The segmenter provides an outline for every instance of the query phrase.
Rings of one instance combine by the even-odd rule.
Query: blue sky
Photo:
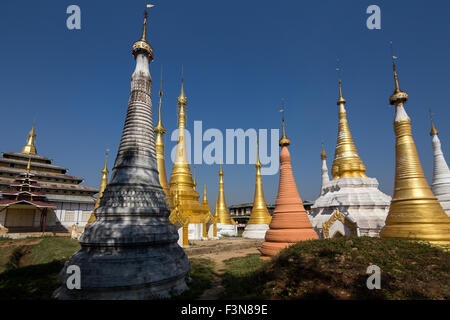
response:
[[[203,129],[280,128],[280,98],[286,101],[286,125],[296,182],[303,200],[315,200],[319,194],[321,174],[320,149],[324,139],[330,170],[334,153],[338,126],[336,58],[341,58],[343,93],[346,99],[349,123],[359,153],[367,168],[367,175],[378,179],[382,191],[392,195],[395,165],[393,121],[394,109],[387,104],[394,87],[388,40],[393,40],[395,53],[399,58],[398,67],[401,88],[410,94],[406,109],[413,122],[413,134],[426,176],[430,181],[432,173],[432,152],[428,109],[432,108],[445,155],[450,154],[450,128],[445,125],[450,115],[448,98],[450,71],[450,18],[450,1],[382,1],[378,0],[314,1],[196,1],[153,0],[147,37],[155,51],[155,58],[150,67],[153,79],[153,100],[156,107],[161,63],[164,67],[163,123],[169,133],[176,128],[176,100],[179,94],[181,65],[184,65],[185,90],[188,100],[188,129],[193,127],[193,120],[203,120]],[[99,187],[105,148],[111,149],[109,164],[111,170],[120,139],[129,95],[130,78],[135,62],[130,52],[132,43],[140,37],[143,11],[148,1],[77,0],[69,1],[1,1],[0,6],[0,31],[2,42],[0,54],[0,104],[2,109],[0,151],[21,151],[34,118],[36,123],[38,154],[54,159],[54,163],[69,168],[68,174],[83,177],[85,186]],[[253,165],[224,165],[227,205],[253,201],[255,169]],[[198,185],[207,184],[209,203],[213,204],[218,192],[218,166],[198,165],[197,169]],[[67,30],[66,25],[66,7],[75,3],[81,7],[81,30]],[[381,7],[381,30],[368,30],[366,8],[373,3]],[[275,202],[278,185],[278,175],[263,177],[266,202]],[[174,145],[169,135],[166,139],[166,168],[169,174],[172,168],[169,153]]]

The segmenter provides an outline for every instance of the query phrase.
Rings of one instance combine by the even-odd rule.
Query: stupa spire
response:
[[[366,168],[359,156],[351,134],[347,119],[347,115],[345,107],[346,100],[342,97],[342,88],[341,81],[339,78],[339,98],[337,101],[339,108],[339,120],[338,137],[336,146],[335,155],[332,167],[332,174],[334,180],[342,178],[361,177],[367,177],[365,174]]]
[[[322,174],[322,179],[321,194],[322,194],[327,183],[328,185],[329,181],[329,177],[326,159],[327,159],[327,156],[325,151],[323,141],[322,143],[321,157],[322,165],[322,170],[321,168]]]
[[[152,83],[149,66],[153,56],[153,49],[142,38],[133,44],[133,52],[136,62],[136,66],[131,78],[130,92],[126,117],[119,146],[109,182],[104,190],[99,206],[95,211],[96,221],[86,228],[80,238],[81,249],[70,258],[59,275],[61,286],[53,296],[62,299],[104,299],[108,300],[169,298],[188,289],[184,280],[190,269],[189,260],[181,247],[176,244],[179,237],[176,227],[169,220],[170,212],[159,180],[156,156],[152,114]],[[70,275],[66,268],[71,265],[77,265],[83,270],[81,290],[69,290],[66,284]],[[146,26],[147,14],[144,20],[144,30]]]
[[[430,109],[431,126],[431,130],[430,134],[432,138],[432,143],[434,158],[433,175],[431,188],[434,194],[437,198],[445,212],[450,218],[450,171],[444,156],[442,149],[440,140],[438,136],[438,132],[433,122],[432,117],[431,111]]]
[[[93,210],[87,223],[85,227],[85,228],[89,225],[94,221],[96,220],[95,211],[99,206],[100,205],[100,201],[103,195],[103,193],[106,188],[108,180],[108,177],[109,171],[107,167],[107,160],[109,149],[107,149],[105,155],[105,163],[103,169],[101,170],[102,176],[98,194]]]
[[[26,145],[23,147],[22,152],[23,153],[34,155],[38,154],[37,153],[35,145],[36,138],[35,127],[35,121],[33,121],[33,125],[31,130],[29,131]]]
[[[208,231],[206,228],[206,224],[214,219],[211,215],[209,206],[202,205],[199,201],[199,195],[195,188],[196,184],[191,173],[187,155],[185,130],[186,128],[186,113],[187,99],[184,92],[184,78],[182,71],[181,80],[181,90],[180,95],[177,100],[178,112],[178,139],[176,149],[176,153],[169,184],[170,194],[173,195],[178,192],[179,196],[179,201],[178,210],[181,217],[182,215],[189,225],[189,230],[195,229],[199,231],[194,232],[194,237],[199,234],[206,238]],[[185,232],[183,228],[183,237]],[[173,210],[173,206],[170,208]]]
[[[280,173],[279,186],[275,209],[268,230],[265,235],[265,241],[261,248],[261,258],[266,259],[277,254],[281,250],[286,247],[300,241],[313,239],[317,239],[318,237],[312,226],[302,202],[296,185],[291,164],[291,159],[287,144],[280,144],[281,148],[280,155]]]
[[[171,199],[170,198],[169,188],[167,180],[167,176],[165,168],[164,146],[163,137],[166,133],[166,129],[163,127],[162,120],[161,112],[163,91],[162,92],[163,85],[162,70],[161,66],[161,75],[159,95],[158,121],[156,127],[155,125],[154,131],[156,134],[155,145],[156,153],[156,157],[159,175],[159,181],[166,195],[166,200],[170,203]]]
[[[396,137],[396,170],[394,192],[385,225],[379,234],[383,238],[398,238],[429,241],[434,244],[446,246],[450,245],[450,220],[433,194],[425,178],[412,135],[411,130],[411,121],[404,108],[404,104],[408,99],[408,94],[400,89],[395,61],[393,63],[395,89],[389,100],[391,105],[395,105],[396,111],[394,122],[394,130]]]
[[[209,208],[208,200],[207,199],[206,184],[204,184],[203,198],[202,203],[204,205],[208,205]]]
[[[262,183],[261,167],[262,167],[261,163],[259,159],[259,154],[258,139],[256,145],[256,155],[257,157],[255,165],[256,171],[256,177],[254,198],[253,205],[250,217],[244,232],[242,236],[248,238],[264,238],[266,232],[269,224],[272,218],[269,212],[265,201]]]
[[[220,164],[219,175],[219,192],[215,210],[215,215],[217,223],[229,225],[233,224],[232,223],[232,221],[228,211],[225,199],[223,175],[224,175],[222,168],[222,164]]]

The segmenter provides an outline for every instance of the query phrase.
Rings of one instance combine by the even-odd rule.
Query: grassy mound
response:
[[[307,241],[298,243],[284,250],[272,260],[267,262],[259,261],[258,255],[226,260],[227,268],[222,281],[226,291],[224,298],[229,299],[359,299],[450,299],[450,253],[441,250],[422,243],[400,240],[363,237],[353,237]],[[365,284],[369,276],[366,272],[368,265],[377,265],[381,270],[381,290],[369,290]]]
[[[5,240],[0,243],[0,300],[21,299],[51,299],[52,292],[59,287],[58,275],[68,258],[80,248],[79,242],[67,237],[43,237],[41,238],[31,238],[15,240]],[[208,259],[197,259],[191,259],[191,269],[189,275],[192,281],[187,285],[191,289],[178,298],[180,299],[194,299],[201,295],[203,291],[211,287],[214,274],[214,263]]]

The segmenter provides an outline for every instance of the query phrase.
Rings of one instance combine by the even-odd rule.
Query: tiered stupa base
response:
[[[391,198],[379,190],[377,179],[373,178],[343,178],[330,181],[324,188],[324,194],[319,197],[315,202],[312,208],[312,213],[310,219],[314,228],[321,238],[330,238],[338,236],[348,236],[352,235],[378,237],[380,232],[384,225],[389,208]],[[326,227],[324,231],[324,223],[326,223]]]
[[[261,248],[261,259],[265,260],[279,253],[283,249],[298,242],[303,241],[317,239],[318,237],[316,232],[310,227],[310,229],[271,229],[266,232],[265,241]],[[286,242],[286,238],[290,240],[289,242]]]
[[[245,229],[242,235],[243,238],[260,239],[264,239],[266,233],[268,229],[269,231],[269,225],[267,224],[248,224]]]
[[[228,224],[224,224],[218,223],[217,226],[217,234],[219,237],[228,236],[234,237],[237,236],[237,227],[236,225]]]

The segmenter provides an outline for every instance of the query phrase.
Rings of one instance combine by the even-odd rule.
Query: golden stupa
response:
[[[214,224],[214,218],[211,214],[209,208],[199,203],[199,194],[195,189],[195,185],[190,171],[190,167],[187,158],[187,153],[185,140],[186,114],[187,99],[184,93],[183,82],[182,76],[181,85],[181,93],[177,100],[178,110],[178,138],[176,150],[176,154],[169,184],[169,198],[173,198],[177,194],[178,208],[177,210],[178,214],[184,217],[192,227],[192,240],[207,238],[208,233],[207,228],[208,223]],[[171,211],[175,209],[176,203],[169,203],[169,207]],[[177,222],[173,216],[171,222]],[[181,225],[181,221],[178,221]]]
[[[232,218],[230,216],[227,208],[225,199],[224,186],[222,164],[220,164],[219,175],[219,192],[217,202],[216,200],[215,216],[217,220],[217,223],[223,224],[234,225],[236,224]]]
[[[33,121],[33,125],[31,130],[29,131],[26,145],[23,147],[22,152],[23,153],[34,155],[38,154],[37,153],[35,146],[36,135],[35,130],[35,121]]]
[[[155,144],[157,164],[159,175],[159,179],[161,186],[165,192],[168,203],[170,206],[171,200],[167,181],[167,177],[165,168],[164,145],[163,141],[163,137],[166,133],[166,129],[163,127],[162,122],[161,114],[162,98],[163,93],[162,90],[162,82],[163,84],[162,75],[161,71],[161,80],[159,94],[159,105],[158,118],[158,122],[154,129],[154,131],[156,134]]]
[[[98,194],[97,199],[92,212],[88,221],[86,225],[85,224],[85,228],[97,219],[94,213],[97,208],[98,208],[104,191],[107,185],[108,178],[108,174],[109,172],[107,168],[107,161],[108,151],[110,150],[106,150],[105,161],[104,167],[101,171],[102,174],[101,183]]]
[[[362,177],[367,177],[365,174],[366,168],[359,156],[351,134],[347,119],[347,115],[345,107],[346,100],[342,97],[342,89],[341,80],[339,80],[339,97],[337,104],[339,107],[339,120],[338,137],[335,151],[335,155],[332,167],[332,171],[333,181],[341,178]]]
[[[259,238],[264,239],[266,231],[269,229],[269,225],[271,221],[272,217],[268,211],[264,196],[262,184],[261,165],[259,157],[259,153],[258,142],[257,143],[256,150],[257,154],[257,158],[255,166],[256,170],[256,180],[255,187],[254,200],[250,218],[244,231],[242,236],[248,238]]]
[[[215,209],[215,216],[218,227],[217,225],[218,232],[220,236],[237,236],[237,231],[236,222],[230,217],[225,200],[224,183],[223,177],[224,173],[222,169],[222,164],[220,164],[219,175],[219,192],[218,197],[215,203],[216,204]]]
[[[396,169],[394,193],[385,225],[379,234],[383,238],[396,238],[428,241],[432,244],[449,248],[450,242],[450,220],[433,194],[424,175],[411,132],[411,122],[404,108],[404,104],[408,99],[408,94],[400,89],[395,63],[393,63],[395,90],[389,100],[391,105],[395,105],[396,111],[394,122],[394,130],[396,137]]]

